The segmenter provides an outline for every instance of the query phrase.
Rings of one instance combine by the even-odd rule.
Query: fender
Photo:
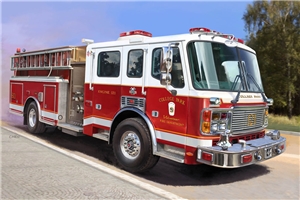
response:
[[[151,137],[152,142],[153,154],[156,154],[157,150],[157,144],[155,131],[153,125],[150,120],[145,114],[145,113],[140,110],[140,109],[132,107],[128,107],[121,109],[115,116],[113,119],[112,127],[114,127],[118,117],[119,116],[123,113],[127,111],[134,112],[140,116],[146,123],[149,129]],[[112,132],[112,128],[111,128],[109,132],[109,136],[108,141],[110,144]]]

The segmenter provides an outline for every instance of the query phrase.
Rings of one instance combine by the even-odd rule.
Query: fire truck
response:
[[[160,157],[189,165],[204,164],[224,168],[234,168],[246,166],[270,159],[284,152],[286,148],[286,140],[278,130],[267,131],[268,119],[268,108],[273,104],[273,100],[265,96],[255,51],[231,34],[225,34],[206,28],[192,28],[185,34],[154,37],[149,32],[138,30],[120,33],[118,40],[98,43],[84,38],[82,46],[68,46],[32,51],[18,50],[11,58],[11,69],[14,73],[10,80],[10,99],[9,108],[10,112],[22,116],[29,132],[35,134],[42,133],[49,127],[56,127],[63,132],[75,136],[89,136],[103,140],[112,145],[114,154],[121,168],[134,173],[148,170],[155,166]]]

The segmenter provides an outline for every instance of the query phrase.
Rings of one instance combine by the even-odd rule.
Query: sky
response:
[[[190,28],[199,27],[205,27],[219,32],[231,34],[238,38],[245,39],[247,35],[244,27],[245,23],[242,19],[248,4],[252,4],[254,1],[69,1],[36,1],[38,0],[28,1],[0,0],[1,18],[1,55],[0,59],[1,65],[1,94],[0,119],[10,119],[11,117],[8,113],[8,105],[9,77],[13,74],[10,70],[10,58],[15,52],[16,48],[24,48],[28,51],[56,47],[72,45],[82,45],[81,40],[83,38],[93,39],[96,42],[100,42],[116,40],[121,32],[136,30],[143,30],[152,33],[153,37],[160,36],[188,33]]]

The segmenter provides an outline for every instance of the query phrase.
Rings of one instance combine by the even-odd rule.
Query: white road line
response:
[[[168,199],[185,199],[181,197],[174,194],[152,185],[141,181],[132,177],[104,166],[74,154],[60,148],[56,146],[46,142],[41,139],[31,135],[20,129],[16,130],[1,125],[1,127],[16,134],[20,135],[28,139],[47,147],[52,149],[63,154],[73,158],[87,164],[107,173],[131,183],[139,187],[161,196]]]

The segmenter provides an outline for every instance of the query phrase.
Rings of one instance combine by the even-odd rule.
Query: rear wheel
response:
[[[46,125],[43,123],[39,121],[39,115],[36,103],[35,102],[31,102],[28,107],[27,112],[27,128],[29,132],[34,133],[41,133],[45,132],[46,128]]]
[[[119,164],[126,170],[134,173],[137,172],[141,172],[146,171],[150,169],[155,166],[159,159],[159,156],[154,156],[152,152],[152,144],[150,134],[146,124],[142,119],[138,118],[130,118],[126,119],[119,124],[116,129],[113,138],[113,146],[114,154]]]

